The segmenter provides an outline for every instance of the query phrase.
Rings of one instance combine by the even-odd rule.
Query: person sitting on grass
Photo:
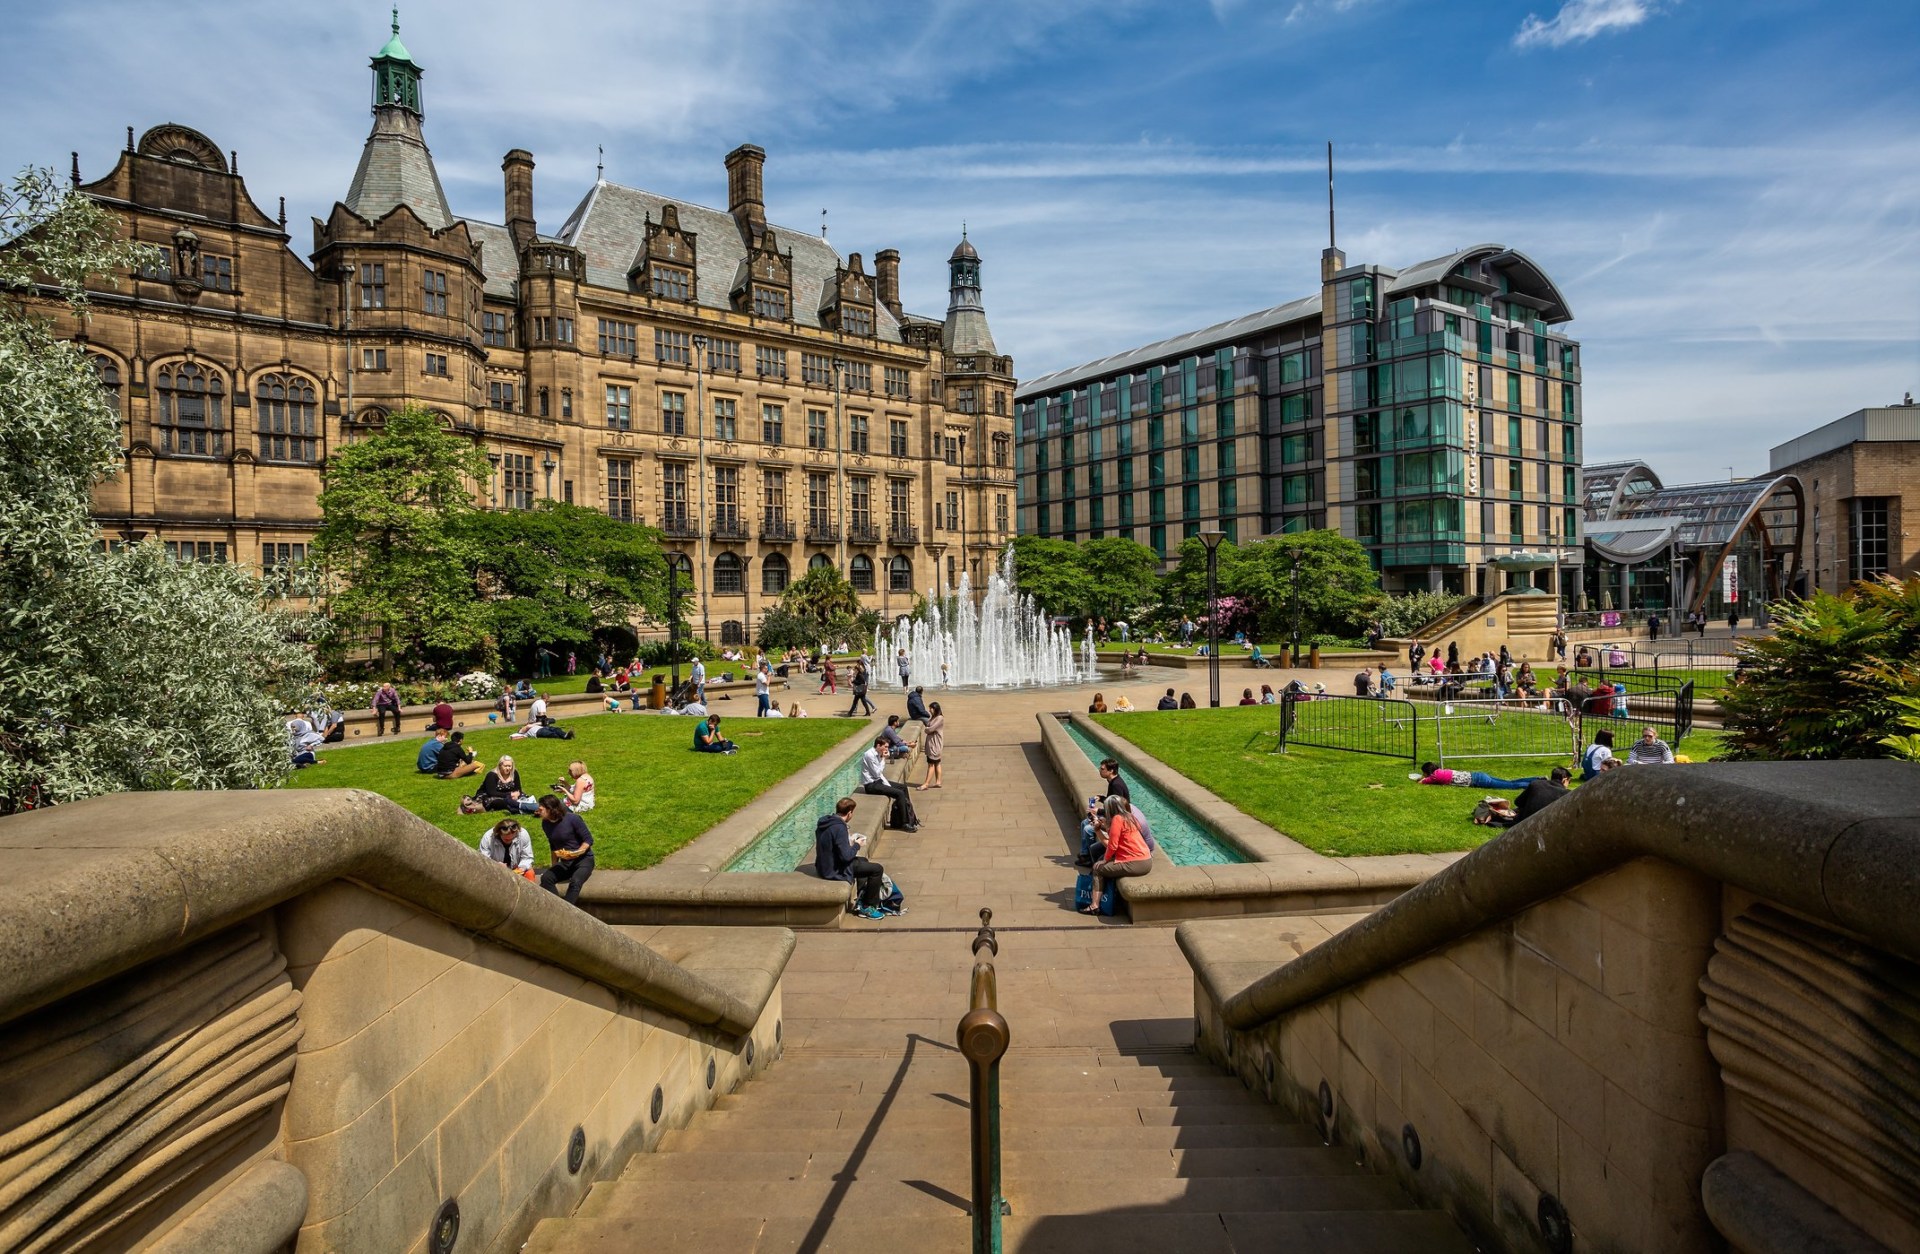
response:
[[[796,702],[792,702],[790,706],[787,717],[790,718],[805,718],[809,717],[807,711]]]
[[[1518,819],[1525,819],[1568,795],[1571,772],[1565,766],[1554,766],[1547,780],[1535,780],[1522,790],[1515,803],[1515,808]]]
[[[537,801],[522,790],[514,759],[509,755],[501,755],[495,769],[487,773],[475,796],[485,810],[531,814],[537,810]]]
[[[1179,708],[1183,710],[1190,710],[1198,708],[1190,692],[1188,693],[1182,693],[1179,704]]]
[[[550,848],[551,864],[539,877],[542,889],[558,893],[557,883],[566,883],[565,898],[569,904],[578,906],[581,890],[594,871],[593,836],[580,816],[569,811],[558,795],[550,794],[539,800],[540,822]]]
[[[534,860],[530,835],[515,818],[503,818],[482,835],[479,845],[479,854],[503,865],[509,871],[531,880],[536,879],[533,869]]]
[[[582,762],[575,760],[567,766],[567,776],[554,783],[554,790],[560,794],[568,809],[576,813],[585,813],[594,809],[596,802],[595,781]]]
[[[911,755],[917,742],[909,742],[901,734],[901,720],[899,715],[889,715],[880,735],[888,742],[888,754],[891,759],[904,759]]]
[[[1516,790],[1523,789],[1544,777],[1534,776],[1513,780],[1504,779],[1482,771],[1462,771],[1443,768],[1432,762],[1422,763],[1420,784],[1503,790]]]
[[[1645,726],[1638,741],[1628,748],[1627,765],[1674,764],[1675,757],[1671,747],[1658,737],[1656,730],[1651,726]]]
[[[1271,662],[1264,655],[1259,645],[1255,644],[1252,649],[1250,656],[1251,664],[1254,668],[1261,669],[1271,668]]]
[[[1128,697],[1123,694],[1116,698],[1110,707],[1111,712],[1132,712],[1135,708]]]
[[[731,754],[737,752],[738,746],[720,735],[721,715],[711,714],[696,724],[693,742],[693,747],[696,752]]]
[[[605,685],[599,672],[597,670],[589,676],[583,691],[590,694],[599,694],[605,692]]]
[[[455,779],[467,777],[480,772],[481,767],[474,752],[464,744],[464,732],[456,731],[438,749],[435,774],[440,779]]]
[[[321,763],[317,756],[317,749],[324,741],[324,737],[306,716],[296,712],[287,720],[286,727],[291,764],[296,769]]]
[[[1179,708],[1179,703],[1176,698],[1174,688],[1168,688],[1163,696],[1157,703],[1156,709],[1162,711],[1171,711]]]
[[[1104,713],[1108,712],[1108,707],[1102,692],[1096,692],[1088,708],[1088,714]]]
[[[850,835],[847,821],[858,806],[852,797],[843,797],[836,802],[834,813],[817,818],[815,870],[821,880],[855,883],[858,887],[856,902],[849,906],[850,911],[871,919],[884,918],[885,914],[879,907],[883,866],[864,858],[866,839],[865,835]]]
[[[1241,706],[1250,706],[1260,704],[1254,696],[1251,688],[1243,688],[1243,693],[1241,698],[1238,703]]]
[[[1612,729],[1603,728],[1594,733],[1593,741],[1582,754],[1579,778],[1580,782],[1585,783],[1598,776],[1608,763],[1613,761],[1614,734]]]
[[[1091,849],[1092,899],[1084,912],[1097,915],[1106,880],[1124,877],[1146,876],[1152,869],[1151,854],[1133,818],[1131,805],[1126,798],[1111,794],[1103,801],[1102,812],[1105,821],[1104,839]]]
[[[1273,705],[1278,703],[1278,698],[1270,684],[1262,684],[1258,703],[1262,705]]]
[[[438,763],[440,751],[449,743],[450,732],[445,729],[438,729],[423,743],[417,754],[416,761],[417,773],[430,775],[437,774],[439,769]]]

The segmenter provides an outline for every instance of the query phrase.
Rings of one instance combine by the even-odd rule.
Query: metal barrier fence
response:
[[[1280,702],[1279,752],[1295,744],[1418,761],[1420,717],[1413,703],[1404,700],[1350,696],[1287,693]]]
[[[1507,758],[1550,758],[1563,762],[1577,759],[1582,748],[1581,723],[1566,701],[1549,699],[1543,702],[1484,700],[1459,700],[1436,703],[1430,717],[1435,762],[1444,767],[1457,760]]]
[[[1595,683],[1602,679],[1633,691],[1661,689],[1675,690],[1690,682],[1698,695],[1718,698],[1741,665],[1736,640],[1714,638],[1703,640],[1661,640],[1584,646],[1565,664],[1594,678]],[[1578,663],[1581,651],[1591,659],[1584,666]]]

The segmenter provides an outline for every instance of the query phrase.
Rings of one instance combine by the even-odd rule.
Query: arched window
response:
[[[721,626],[721,644],[726,645],[743,645],[747,642],[743,623],[738,620],[724,620]]]
[[[739,594],[744,592],[744,569],[740,556],[730,553],[723,553],[716,556],[713,563],[713,591],[717,594]]]
[[[762,570],[763,593],[769,595],[778,595],[784,592],[790,580],[790,567],[788,559],[781,553],[771,553],[763,559]]]
[[[255,400],[258,456],[263,460],[311,463],[318,460],[317,411],[314,386],[305,379],[291,374],[270,373],[261,377],[256,384]]]
[[[872,559],[863,554],[853,556],[850,565],[850,581],[857,592],[869,593],[875,591],[875,571]]]
[[[894,592],[913,592],[913,574],[911,560],[904,555],[897,554],[889,560],[888,567],[889,591]]]
[[[224,381],[219,374],[190,362],[165,365],[156,372],[155,390],[158,398],[158,410],[155,424],[163,453],[200,456],[219,456],[225,454]]]
[[[832,560],[826,553],[815,553],[809,560],[809,570],[832,569],[834,564]]]
[[[122,378],[118,365],[111,359],[99,354],[89,354],[89,360],[95,370],[108,404],[116,415],[125,416],[122,404]]]

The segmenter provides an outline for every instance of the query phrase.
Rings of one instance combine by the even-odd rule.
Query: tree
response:
[[[1862,582],[1840,597],[1818,592],[1805,601],[1777,603],[1771,607],[1773,634],[1741,641],[1742,664],[1737,681],[1729,685],[1722,700],[1728,759],[1748,760],[1884,758],[1901,756],[1912,700],[1920,695],[1920,576],[1900,582],[1889,579]]]
[[[1130,539],[1113,537],[1090,540],[1083,543],[1023,535],[1013,541],[1017,590],[1030,595],[1046,613],[1071,617],[1127,618],[1156,597],[1159,561],[1153,550]]]
[[[1242,547],[1224,541],[1219,547],[1217,585],[1219,595],[1247,603],[1258,635],[1275,640],[1308,639],[1317,634],[1347,635],[1361,627],[1383,599],[1376,576],[1360,544],[1331,530],[1316,530],[1263,539]],[[1192,537],[1182,544],[1179,566],[1167,578],[1168,598],[1204,613],[1207,585],[1205,545]]]
[[[484,631],[504,657],[531,665],[537,647],[589,648],[597,628],[628,627],[641,613],[664,624],[666,616],[666,559],[655,532],[570,503],[542,502],[533,510],[469,511],[456,515],[448,529],[469,555],[470,594],[479,599]]]
[[[1031,597],[1045,613],[1063,616],[1081,616],[1092,597],[1092,589],[1080,560],[1079,549],[1073,542],[1021,534],[1012,540],[1015,585],[1018,591]]]
[[[118,240],[114,219],[83,197],[63,192],[51,172],[32,171],[15,180],[0,207],[0,401],[0,813],[130,789],[272,787],[291,769],[282,719],[309,691],[317,673],[310,642],[319,624],[274,602],[260,579],[235,566],[173,562],[156,540],[108,551],[90,519],[90,491],[119,471],[120,423],[85,355],[25,308],[20,297],[36,282],[50,287],[82,314],[86,279],[143,264],[149,252]]]
[[[855,642],[869,637],[878,625],[878,614],[865,609],[851,583],[829,566],[810,569],[787,587],[778,606],[764,617],[757,638],[762,649],[828,647],[841,641]]]
[[[378,637],[383,670],[390,670],[401,652],[422,660],[477,659],[485,664],[487,615],[477,597],[470,573],[480,557],[464,524],[475,512],[472,484],[485,481],[489,469],[484,453],[465,438],[443,428],[438,418],[418,408],[404,408],[387,415],[384,430],[338,450],[327,462],[319,501],[323,520],[313,547],[335,584],[329,608],[341,624]]]

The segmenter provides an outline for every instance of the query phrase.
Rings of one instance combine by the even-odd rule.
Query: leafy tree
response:
[[[1329,529],[1293,533],[1240,546],[1225,542],[1219,546],[1217,586],[1220,595],[1249,603],[1258,635],[1275,640],[1289,640],[1297,627],[1302,642],[1315,635],[1350,636],[1382,602],[1377,578],[1360,544]],[[1204,613],[1207,587],[1205,545],[1193,537],[1182,544],[1179,565],[1167,578],[1168,597]]]
[[[1013,540],[1015,586],[1020,592],[1031,596],[1046,613],[1079,617],[1093,598],[1091,583],[1081,562],[1079,546],[1069,541],[1021,534]]]
[[[1860,583],[1841,597],[1819,592],[1805,601],[1777,603],[1771,608],[1773,635],[1742,640],[1739,681],[1730,685],[1722,699],[1728,758],[1747,760],[1880,758],[1901,756],[1911,703],[1920,693],[1920,576],[1902,582],[1886,579]]]
[[[1022,535],[1013,541],[1016,586],[1050,614],[1084,618],[1101,617],[1112,619],[1129,617],[1156,598],[1159,560],[1153,550],[1130,539],[1110,536],[1081,543]]]
[[[530,665],[537,646],[590,649],[597,628],[629,625],[641,613],[662,623],[666,614],[666,561],[655,532],[576,505],[544,501],[533,510],[467,511],[456,515],[448,530],[468,553],[473,591],[479,597],[485,632],[505,658]]]
[[[0,813],[130,789],[267,787],[279,782],[291,768],[282,718],[312,686],[314,621],[274,607],[261,581],[239,567],[172,562],[155,539],[113,552],[104,548],[90,517],[90,491],[119,471],[120,424],[84,354],[23,305],[22,296],[33,282],[50,284],[80,315],[87,278],[141,265],[148,251],[119,241],[114,220],[89,200],[63,191],[52,172],[29,171],[0,198],[0,391]]]
[[[485,481],[489,469],[484,453],[465,438],[444,429],[435,416],[411,406],[388,414],[383,431],[339,449],[328,461],[319,498],[323,521],[313,546],[335,583],[330,609],[341,623],[378,636],[383,670],[390,670],[401,653],[420,660],[484,657],[489,616],[476,595],[470,572],[479,559],[467,523],[476,512],[472,483]]]
[[[757,638],[762,649],[828,647],[843,640],[854,644],[871,636],[880,621],[877,613],[865,609],[851,583],[830,567],[813,568],[788,585],[779,605],[764,617]]]

